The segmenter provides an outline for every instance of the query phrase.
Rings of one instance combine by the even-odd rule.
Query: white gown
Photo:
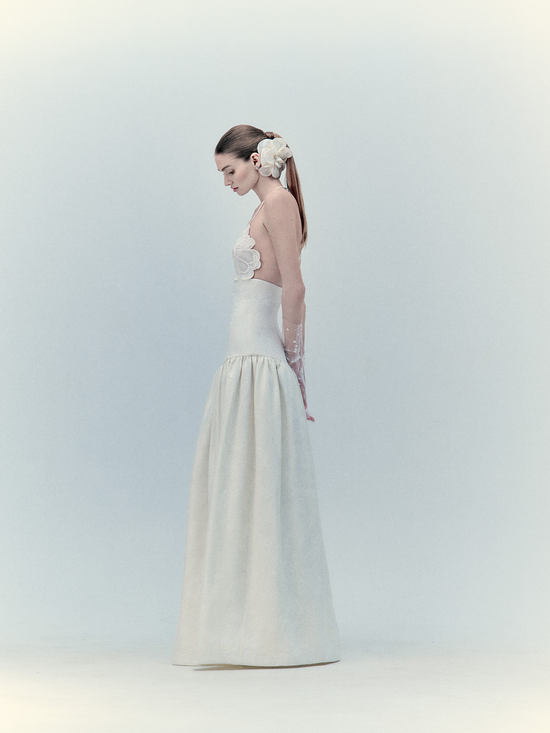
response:
[[[209,392],[198,437],[189,491],[183,586],[173,661],[176,665],[228,664],[260,666],[286,666],[336,661],[340,659],[340,639],[334,611],[321,528],[315,475],[307,420],[298,380],[285,358],[284,346],[277,319],[281,301],[281,287],[253,276],[260,265],[259,255],[249,234],[250,222],[232,251],[235,265],[231,319],[225,360],[216,373]]]

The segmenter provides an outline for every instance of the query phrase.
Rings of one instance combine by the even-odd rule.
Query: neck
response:
[[[259,175],[259,179],[255,185],[251,188],[258,196],[261,202],[263,202],[268,194],[282,185],[280,178],[276,179],[271,176],[267,176],[269,177]]]

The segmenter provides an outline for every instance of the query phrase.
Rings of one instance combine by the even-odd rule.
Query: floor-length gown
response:
[[[229,664],[260,666],[286,666],[336,661],[340,658],[340,647],[321,528],[315,475],[307,421],[298,379],[286,360],[278,318],[282,288],[253,274],[260,266],[260,257],[249,234],[250,222],[233,249],[234,283],[226,358],[213,378],[200,427],[190,484],[185,547],[183,586],[173,665]]]

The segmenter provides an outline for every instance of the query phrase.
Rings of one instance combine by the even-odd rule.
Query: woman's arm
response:
[[[298,207],[293,197],[283,194],[268,196],[265,201],[265,226],[271,238],[282,280],[282,294],[281,298],[284,344],[287,361],[296,374],[298,379],[308,420],[314,421],[307,408],[304,366],[305,320],[306,311],[305,300],[305,286],[302,279],[299,256],[299,246],[297,234],[299,215]]]

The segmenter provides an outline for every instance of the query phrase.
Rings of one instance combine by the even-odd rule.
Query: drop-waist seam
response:
[[[224,360],[224,363],[230,360],[236,359],[240,359],[250,357],[260,357],[271,360],[276,361],[280,363],[288,365],[288,362],[284,359],[269,355],[263,354],[257,353],[259,354],[244,354],[227,356]]]

